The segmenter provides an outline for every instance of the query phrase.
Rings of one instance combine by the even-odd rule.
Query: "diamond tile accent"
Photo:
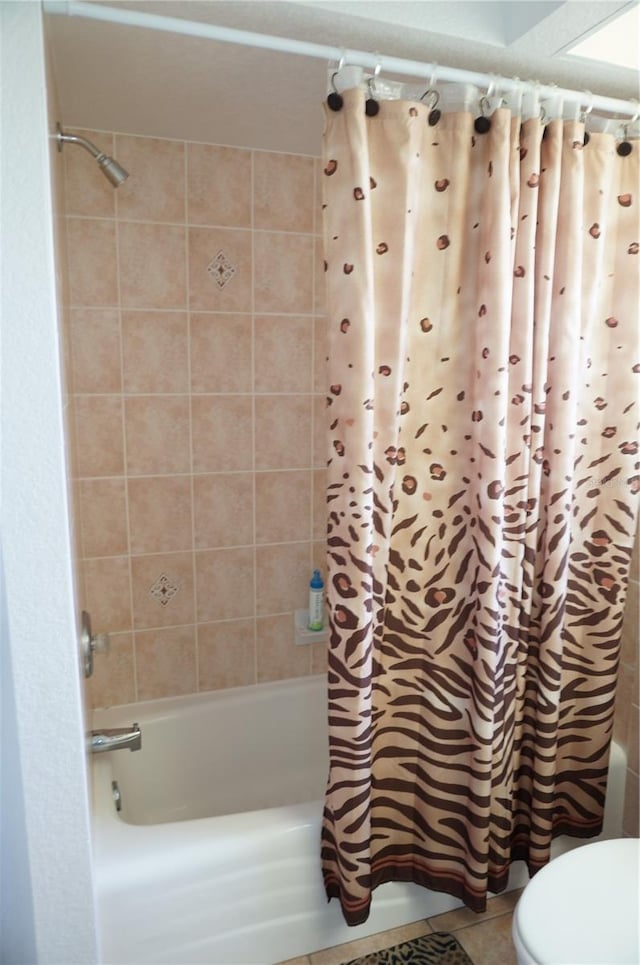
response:
[[[218,287],[221,289],[232,279],[236,272],[236,268],[229,260],[221,249],[210,263],[207,268],[208,273],[213,277]]]
[[[180,587],[172,582],[165,574],[161,574],[159,578],[153,583],[149,590],[149,594],[158,600],[162,606],[166,606],[175,595],[179,591]]]

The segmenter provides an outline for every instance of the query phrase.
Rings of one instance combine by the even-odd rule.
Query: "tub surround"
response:
[[[325,647],[295,647],[292,611],[306,604],[312,567],[324,568],[324,467],[322,371],[326,355],[320,229],[318,161],[314,158],[76,129],[67,125],[114,156],[130,171],[130,179],[115,192],[83,152],[65,151],[67,247],[69,267],[67,335],[81,565],[81,607],[90,610],[95,631],[111,633],[111,654],[98,657],[88,691],[94,707],[309,675],[324,669]]]

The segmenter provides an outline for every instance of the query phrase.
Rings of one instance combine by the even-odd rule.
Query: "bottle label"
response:
[[[309,595],[309,629],[314,630],[319,630],[323,629],[323,593],[319,590],[316,591],[312,590]]]

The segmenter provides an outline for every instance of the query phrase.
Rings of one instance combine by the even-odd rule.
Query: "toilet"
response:
[[[512,933],[519,965],[617,965],[621,963],[640,964],[640,839],[626,838],[598,842],[578,847],[554,859],[534,876],[525,889],[517,905],[513,918]]]

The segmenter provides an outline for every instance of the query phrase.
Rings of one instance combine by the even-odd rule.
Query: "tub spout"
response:
[[[97,753],[115,750],[128,747],[131,751],[141,750],[141,730],[138,724],[134,723],[130,728],[120,728],[104,729],[100,731],[91,731],[88,738],[88,748],[91,753]]]

